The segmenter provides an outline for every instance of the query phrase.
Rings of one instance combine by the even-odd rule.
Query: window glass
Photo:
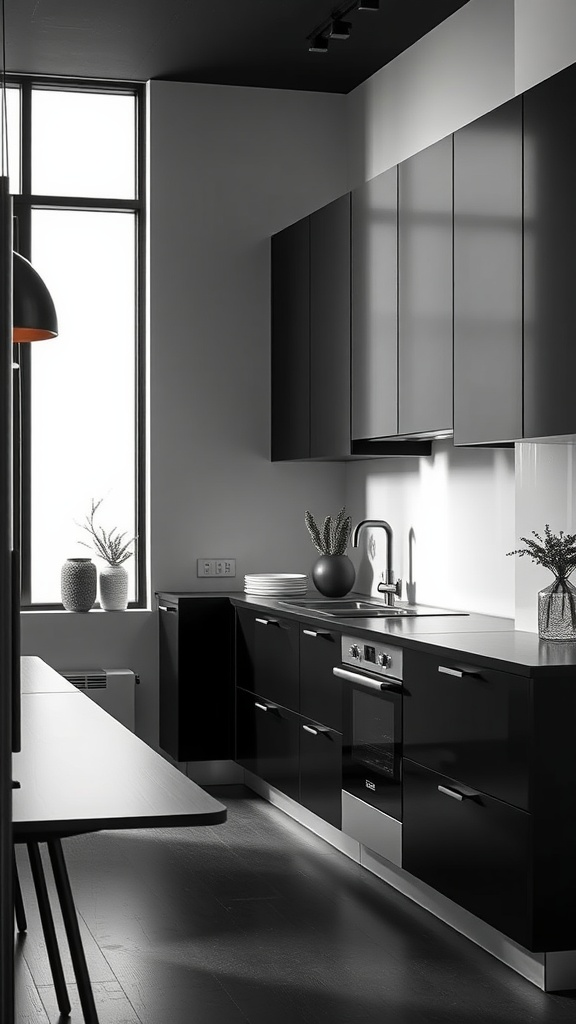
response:
[[[79,525],[90,511],[91,499],[104,499],[96,520],[108,531],[113,527],[133,538],[135,532],[136,486],[136,391],[135,214],[122,212],[37,210],[32,213],[32,263],[47,284],[56,305],[60,333],[56,339],[31,344],[31,604],[60,603],[60,569],[67,557],[92,556],[99,570],[105,564],[79,542],[91,540]],[[135,601],[135,553],[125,564],[130,580],[129,601]]]
[[[134,199],[136,190],[135,167],[135,96],[129,95],[34,89],[32,93],[32,192],[37,195],[100,198]]]
[[[8,172],[10,192],[16,194],[21,192],[21,175],[20,142],[21,129],[20,120],[20,89],[16,87],[6,87],[6,103],[8,130],[8,149],[6,155],[8,159],[4,169]]]

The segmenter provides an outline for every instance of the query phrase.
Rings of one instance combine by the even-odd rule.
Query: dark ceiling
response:
[[[155,79],[347,93],[360,84],[469,1],[465,0],[380,0],[380,11],[353,11],[347,18],[352,27],[349,40],[331,40],[327,54],[308,52],[307,36],[343,5],[326,0],[5,0],[6,32],[6,71],[14,73],[137,81]]]

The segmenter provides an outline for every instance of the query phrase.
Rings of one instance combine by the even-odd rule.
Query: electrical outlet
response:
[[[197,560],[197,577],[234,577],[236,574],[236,564],[235,559],[216,559],[202,558]]]
[[[207,577],[216,575],[215,568],[215,560],[213,559],[201,558],[197,560],[197,577]]]
[[[231,577],[236,575],[236,568],[235,559],[218,559],[215,561],[216,573],[215,571],[216,576],[222,576]]]

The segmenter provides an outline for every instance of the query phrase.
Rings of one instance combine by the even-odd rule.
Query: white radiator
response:
[[[62,675],[86,695],[106,711],[119,722],[133,732],[135,728],[135,687],[137,678],[133,670],[127,669],[97,669],[93,670],[61,671]]]

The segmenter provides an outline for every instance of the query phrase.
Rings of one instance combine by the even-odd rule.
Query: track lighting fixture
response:
[[[347,16],[357,11],[379,11],[379,0],[348,0],[331,13],[323,22],[319,23],[307,37],[309,52],[326,53],[331,39],[337,39],[346,40],[350,38],[352,26],[350,22],[345,20]]]
[[[340,39],[344,40],[349,39],[352,27],[350,22],[343,21],[342,19],[335,19],[332,23],[330,31],[330,37],[334,39]]]
[[[322,34],[320,34],[312,37],[309,42],[309,52],[324,53],[328,52],[328,38]]]

